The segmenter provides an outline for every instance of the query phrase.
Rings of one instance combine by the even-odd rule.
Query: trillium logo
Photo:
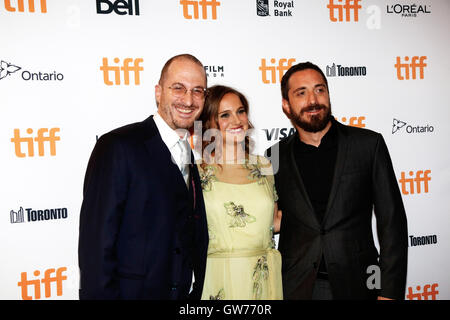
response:
[[[404,122],[400,120],[394,118],[393,121],[392,134],[393,134],[399,130],[406,125],[406,122]]]
[[[0,80],[16,72],[22,68],[10,63],[6,62],[2,60],[0,63]]]

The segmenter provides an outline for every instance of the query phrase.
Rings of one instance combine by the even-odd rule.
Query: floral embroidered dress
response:
[[[202,299],[245,300],[259,300],[282,299],[281,258],[279,251],[274,248],[275,244],[273,240],[273,224],[274,202],[278,200],[275,189],[272,169],[269,162],[263,157],[252,156],[243,165],[248,171],[249,184],[237,184],[222,182],[216,177],[216,173],[219,168],[213,165],[207,165],[204,169],[198,166],[200,173],[208,223],[209,239],[208,255]]]

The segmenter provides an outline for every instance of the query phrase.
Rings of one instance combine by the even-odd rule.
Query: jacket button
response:
[[[175,254],[180,254],[181,253],[181,249],[179,248],[175,248],[174,250]]]
[[[323,235],[327,234],[326,233],[325,229],[321,228],[320,230],[320,234]]]
[[[178,284],[177,283],[173,283],[171,289],[173,291],[177,290],[178,288]]]
[[[317,269],[318,265],[318,263],[316,262],[313,263],[313,268],[316,269]]]

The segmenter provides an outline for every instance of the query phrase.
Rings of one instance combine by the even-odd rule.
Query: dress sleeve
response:
[[[261,175],[265,178],[267,186],[271,193],[275,202],[279,201],[278,200],[278,195],[276,190],[273,172],[272,166],[269,159],[266,158],[262,156],[258,156],[258,165],[260,168]]]

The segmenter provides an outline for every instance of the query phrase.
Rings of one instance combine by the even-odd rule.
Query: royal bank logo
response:
[[[417,17],[420,15],[426,14],[430,14],[431,12],[431,7],[430,5],[412,4],[401,4],[397,3],[395,4],[391,4],[386,6],[386,12],[389,14],[394,14],[403,17]]]
[[[27,208],[20,207],[18,211],[10,210],[10,220],[11,224],[15,224],[29,222],[34,222],[55,220],[66,219],[68,218],[68,209],[66,208],[41,209]]]
[[[293,10],[295,5],[293,1],[260,0],[256,0],[256,7],[257,15],[263,17],[269,16],[282,17],[293,17]]]
[[[392,128],[392,134],[398,133],[399,132],[404,131],[409,134],[420,134],[433,133],[435,130],[434,126],[428,124],[424,125],[409,124],[406,122],[395,118],[393,119]]]
[[[329,77],[339,77],[358,76],[366,76],[367,74],[367,68],[364,66],[345,66],[338,64],[337,66],[334,62],[331,66],[327,65],[326,68],[326,76]]]
[[[24,70],[20,73],[22,80],[28,81],[60,81],[64,80],[64,75],[56,71],[51,72],[35,71]],[[0,81],[14,77],[17,72],[23,69],[23,68],[13,63],[4,60],[0,60]]]
[[[223,65],[205,65],[204,67],[206,74],[208,78],[222,78],[225,76],[225,72],[224,67]]]

